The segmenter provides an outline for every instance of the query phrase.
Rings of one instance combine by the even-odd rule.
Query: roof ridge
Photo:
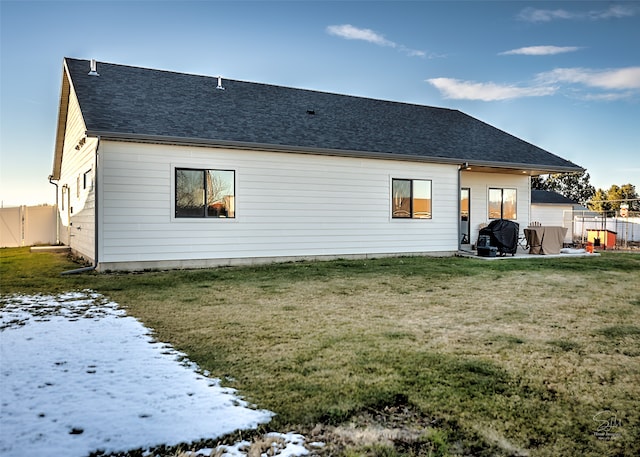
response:
[[[337,92],[308,88],[289,86],[281,84],[277,84],[224,77],[220,75],[215,76],[174,70],[159,69],[155,68],[133,65],[107,62],[96,60],[97,64],[134,69],[188,76],[208,78],[216,81],[218,77],[222,77],[223,81],[230,81],[245,84],[249,84],[274,88],[278,88],[320,94],[375,101],[394,104],[420,107],[455,112],[459,112],[468,116],[469,115],[457,109],[438,106],[421,104],[416,102],[401,101],[388,99],[369,97],[370,96],[348,94]],[[64,60],[71,60],[90,63],[91,59],[83,59],[71,57],[65,57]]]

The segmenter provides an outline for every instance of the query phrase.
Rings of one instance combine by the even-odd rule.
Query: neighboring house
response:
[[[475,242],[479,225],[501,217],[516,220],[522,228],[528,226],[530,209],[530,175],[581,171],[581,167],[456,110],[387,101],[67,58],[64,62],[52,181],[58,183],[60,216],[67,231],[61,231],[61,240],[101,270],[193,267],[299,259],[424,254],[445,255],[457,252],[464,234],[467,242]]]
[[[539,223],[544,226],[562,226],[568,229],[564,239],[565,243],[571,243],[573,236],[573,214],[574,206],[578,205],[576,202],[556,192],[544,190],[531,190],[531,221]]]

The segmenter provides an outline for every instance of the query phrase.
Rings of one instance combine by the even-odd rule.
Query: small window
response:
[[[91,171],[93,170],[87,170],[83,175],[83,188],[84,190],[89,189],[92,187],[92,180]]]
[[[175,217],[180,218],[235,218],[235,172],[230,170],[195,169],[175,168]]]
[[[516,203],[517,197],[517,190],[515,189],[489,188],[489,219],[506,219],[513,220],[517,219]]]
[[[432,203],[431,190],[432,184],[431,180],[392,179],[392,218],[407,218],[432,219]]]

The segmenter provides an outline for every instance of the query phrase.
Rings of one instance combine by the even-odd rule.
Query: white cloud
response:
[[[411,57],[426,57],[426,53],[424,51],[407,48],[406,46],[399,44],[387,39],[381,34],[370,29],[356,27],[350,24],[344,24],[340,25],[333,25],[327,26],[326,31],[328,34],[351,40],[359,40],[364,41],[381,46],[389,47],[397,49],[402,52]]]
[[[533,56],[552,55],[576,51],[582,48],[573,46],[567,46],[563,47],[557,46],[530,46],[511,50],[499,53],[499,55],[528,55]]]
[[[623,100],[629,98],[633,96],[633,92],[628,91],[624,92],[609,93],[591,94],[587,94],[579,98],[588,101],[612,101]]]
[[[638,8],[630,5],[611,5],[607,10],[597,11],[590,11],[588,14],[591,19],[602,19],[619,18],[630,17],[635,15],[639,12]]]
[[[416,50],[410,49],[403,47],[401,47],[401,50],[406,53],[409,57],[423,57],[423,58],[427,56],[426,52],[420,50]],[[434,56],[429,56],[432,57]]]
[[[640,66],[638,67],[630,67],[618,69],[612,69],[600,70],[580,68],[558,68],[548,72],[541,73],[537,76],[537,80],[544,83],[563,83],[582,84],[591,87],[609,90],[619,90],[640,89]]]
[[[550,9],[537,9],[532,7],[528,7],[522,10],[518,16],[519,19],[527,22],[549,22],[555,20],[583,20],[587,19],[594,20],[615,19],[634,16],[638,14],[640,8],[633,5],[613,5],[604,10],[596,10],[572,12],[562,9],[548,10]]]
[[[344,24],[342,25],[331,25],[326,28],[327,33],[346,39],[367,41],[368,42],[382,46],[397,47],[396,43],[386,39],[384,36],[370,29],[357,28],[349,24]]]
[[[560,9],[554,10],[545,10],[529,7],[522,10],[518,16],[519,19],[529,22],[546,22],[551,21],[557,19],[569,19],[573,18],[573,14],[565,10]]]
[[[435,87],[443,94],[445,98],[488,101],[494,101],[512,99],[526,97],[537,97],[551,95],[557,91],[556,87],[543,85],[526,87],[504,84],[497,84],[492,82],[484,83],[447,78],[434,78],[426,80]]]
[[[441,77],[425,80],[438,89],[445,98],[454,99],[489,101],[495,101],[529,97],[539,97],[553,95],[558,92],[562,84],[575,84],[604,91],[600,93],[584,94],[585,88],[575,87],[570,89],[573,96],[584,100],[595,101],[612,101],[632,98],[637,95],[640,88],[640,67],[627,67],[629,68],[599,70],[579,68],[558,68],[551,71],[538,74],[530,85],[500,84],[492,82],[480,82]]]

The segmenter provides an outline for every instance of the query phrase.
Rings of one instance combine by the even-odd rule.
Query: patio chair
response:
[[[529,247],[528,241],[524,233],[523,233],[519,235],[518,240],[518,244],[522,249],[526,251],[528,250],[530,246]]]

